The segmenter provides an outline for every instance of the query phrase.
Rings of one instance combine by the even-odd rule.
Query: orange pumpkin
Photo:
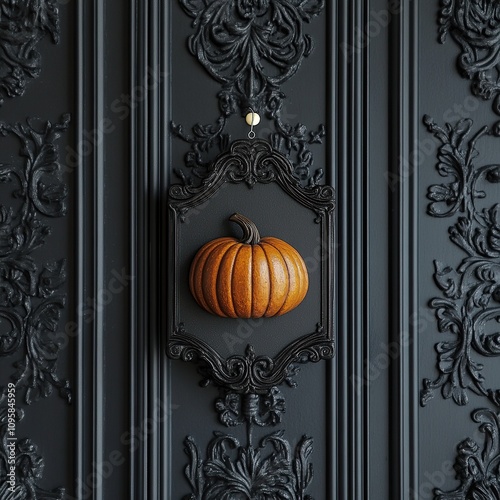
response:
[[[298,306],[304,298],[308,289],[308,273],[302,257],[291,245],[275,237],[266,237],[261,239],[255,224],[247,218],[239,214],[234,214],[228,219],[237,223],[243,230],[243,238],[239,240],[231,237],[218,238],[207,243],[198,251],[191,265],[189,280],[190,290],[198,304],[208,312],[222,317],[241,318],[257,318],[283,315]]]

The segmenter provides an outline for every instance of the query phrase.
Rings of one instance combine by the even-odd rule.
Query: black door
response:
[[[500,499],[499,333],[500,309],[500,96],[500,7],[492,0],[326,2],[322,0],[0,0],[0,423],[0,499],[317,499]]]

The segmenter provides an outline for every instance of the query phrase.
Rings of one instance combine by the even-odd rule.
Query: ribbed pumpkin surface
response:
[[[252,244],[244,243],[234,238],[226,237],[211,241],[203,246],[196,255],[191,265],[189,282],[191,291],[198,304],[207,311],[218,316],[236,318],[256,318],[277,316],[287,313],[301,303],[308,291],[308,273],[304,262],[299,253],[287,243],[277,238],[271,237],[259,238],[260,242]]]

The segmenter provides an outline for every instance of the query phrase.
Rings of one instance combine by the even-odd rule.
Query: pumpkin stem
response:
[[[249,219],[241,214],[235,213],[228,219],[231,221],[236,223],[240,226],[243,231],[243,237],[240,241],[241,243],[254,245],[259,243],[261,238],[258,230],[255,224]]]

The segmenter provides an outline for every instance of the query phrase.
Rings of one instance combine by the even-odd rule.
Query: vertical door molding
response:
[[[131,128],[130,155],[132,163],[131,176],[131,274],[137,278],[133,297],[130,372],[132,431],[132,438],[137,444],[137,449],[132,454],[130,485],[130,499],[143,498],[172,498],[171,487],[170,415],[173,408],[169,392],[170,377],[165,343],[167,294],[166,289],[166,259],[168,231],[166,220],[170,162],[170,83],[171,32],[170,17],[171,2],[159,2],[155,0],[133,0],[132,5],[131,32],[132,50],[130,63],[132,92],[141,89],[143,97],[131,109]],[[146,424],[151,426],[145,435],[144,428]]]
[[[337,421],[335,441],[337,469],[333,487],[336,495],[331,498],[347,498],[366,499],[369,494],[369,467],[367,429],[368,423],[369,385],[363,382],[367,380],[366,363],[368,352],[368,253],[367,249],[368,211],[368,132],[366,126],[368,122],[368,87],[367,82],[368,60],[368,48],[359,44],[359,34],[363,32],[370,6],[368,0],[360,2],[339,2],[336,21],[332,22],[332,26],[337,26],[336,37],[332,37],[332,54],[337,54],[337,60],[332,62],[332,82],[335,82],[335,70],[338,78],[338,101],[331,90],[331,123],[335,125],[335,140],[331,145],[337,149],[331,152],[331,158],[337,158],[336,188],[338,200],[337,222],[338,226],[338,307],[337,316],[338,332],[337,339],[336,372],[333,377],[337,390],[333,395]],[[356,381],[362,381],[357,388]]]
[[[104,286],[103,211],[104,189],[103,181],[104,163],[104,145],[99,140],[89,145],[89,154],[81,154],[83,145],[88,143],[86,132],[99,130],[104,114],[103,88],[104,82],[103,68],[104,64],[104,3],[100,0],[79,0],[77,7],[77,110],[77,127],[75,141],[78,161],[75,166],[77,178],[77,298],[76,303],[80,309],[77,313],[78,331],[76,351],[77,369],[76,396],[76,448],[77,452],[76,471],[76,497],[103,500],[102,485],[89,484],[89,479],[100,473],[93,464],[102,464],[104,460],[103,424],[104,408],[104,381],[103,310],[96,308],[90,321],[82,311],[88,297],[95,297]]]
[[[127,148],[130,141],[130,108],[125,107],[126,114],[118,106],[125,95],[130,95],[129,61],[130,11],[122,0],[80,0],[77,4],[77,92],[75,105],[77,109],[74,154],[78,211],[76,215],[77,264],[75,285],[77,289],[76,310],[78,333],[76,344],[76,491],[78,498],[101,500],[112,494],[123,499],[128,492],[129,460],[136,442],[131,428],[129,382],[130,337],[136,332],[131,322],[133,311],[131,303],[137,285],[130,267],[130,170],[132,166]]]
[[[405,171],[405,166],[411,164],[418,137],[419,122],[418,117],[418,2],[400,2],[400,13],[392,18],[390,32],[390,106],[389,131],[391,196],[390,203],[390,233],[392,241],[389,254],[390,270],[390,295],[387,313],[391,321],[390,341],[400,349],[392,362],[390,376],[390,420],[391,424],[390,471],[391,499],[407,498],[411,491],[418,491],[418,340],[416,336],[416,328],[418,309],[418,269],[417,234],[418,198],[416,172]]]

